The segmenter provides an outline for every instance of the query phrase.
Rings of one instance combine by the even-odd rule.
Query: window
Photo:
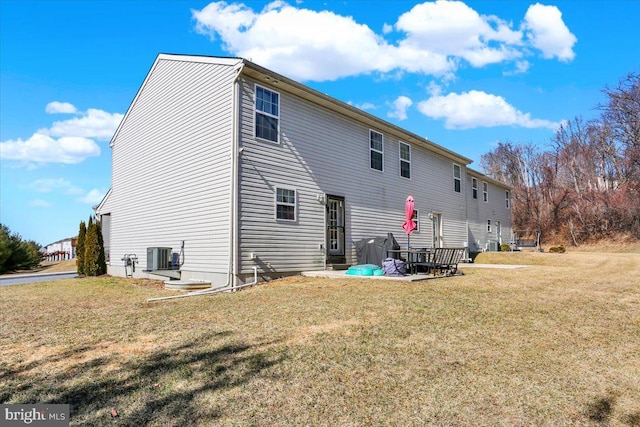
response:
[[[472,178],[472,195],[473,199],[478,199],[478,181],[476,178]]]
[[[491,224],[491,220],[489,218],[487,221],[487,231],[489,234],[492,230]]]
[[[454,185],[454,191],[460,193],[461,191],[461,168],[459,165],[455,164],[453,165]]]
[[[283,220],[296,221],[296,190],[283,188],[276,188],[276,219]]]
[[[506,190],[505,193],[505,204],[507,209],[511,208],[510,207],[510,191]]]
[[[400,175],[405,178],[411,178],[411,148],[408,144],[400,142],[399,145],[400,170]]]
[[[419,211],[416,209],[415,208],[412,219],[415,224],[416,224],[416,229],[415,227],[414,232],[420,232]]]
[[[383,171],[383,136],[382,134],[372,130],[370,130],[370,167],[376,170]]]
[[[488,186],[487,182],[483,182],[483,200],[484,202],[488,202]]]
[[[274,142],[278,142],[279,138],[279,95],[278,93],[256,85],[255,90],[255,137]]]

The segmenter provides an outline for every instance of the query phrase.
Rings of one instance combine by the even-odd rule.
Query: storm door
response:
[[[442,247],[442,215],[439,213],[433,213],[432,222],[432,227],[433,245],[435,248]]]
[[[327,253],[327,263],[332,264],[343,264],[346,262],[345,255],[345,201],[344,197],[327,195],[326,211],[327,241],[326,247]]]

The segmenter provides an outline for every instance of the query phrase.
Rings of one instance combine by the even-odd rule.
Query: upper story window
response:
[[[478,181],[476,178],[472,178],[472,195],[473,199],[478,199]]]
[[[483,187],[483,200],[484,202],[488,202],[488,183],[486,182],[484,182],[482,183]]]
[[[507,209],[509,209],[511,204],[510,201],[510,192],[511,191],[507,190],[505,192],[505,205]]]
[[[255,90],[255,137],[274,142],[279,142],[279,95],[278,93],[256,85]]]
[[[453,165],[454,185],[454,191],[460,193],[461,191],[461,168],[459,165],[455,164]]]
[[[401,142],[399,144],[400,175],[405,178],[411,178],[411,146],[405,143]]]
[[[275,202],[276,214],[276,219],[281,220],[296,221],[296,190],[292,189],[277,187],[276,190],[276,198]]]
[[[489,234],[492,230],[491,221],[489,218],[487,221],[487,231]]]
[[[383,134],[372,130],[370,130],[370,167],[376,170],[383,171]]]

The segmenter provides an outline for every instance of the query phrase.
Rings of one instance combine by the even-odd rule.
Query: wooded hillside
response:
[[[488,175],[513,186],[513,229],[539,229],[545,239],[560,239],[577,245],[581,243],[606,237],[631,236],[640,240],[640,72],[629,74],[614,87],[605,88],[606,101],[598,107],[602,113],[595,120],[586,121],[577,117],[561,126],[544,150],[530,143],[500,142],[496,149],[482,156],[481,165]]]

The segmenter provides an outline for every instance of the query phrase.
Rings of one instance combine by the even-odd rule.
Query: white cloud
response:
[[[570,31],[563,21],[561,11],[555,6],[548,6],[537,3],[529,7],[525,15],[523,26],[533,46],[542,51],[544,58],[550,58],[557,57],[559,60],[567,62],[573,60],[575,56],[572,46],[576,43],[577,39]]]
[[[40,129],[29,138],[25,140],[21,138],[0,142],[0,159],[21,161],[30,168],[39,163],[57,163],[74,164],[79,163],[91,157],[100,155],[101,150],[94,140],[109,140],[112,136],[124,115],[117,113],[111,113],[98,109],[89,109],[85,112],[78,112],[72,104],[55,101],[48,103],[44,110],[49,113],[72,113],[77,116],[67,120],[54,122],[50,128]],[[77,190],[70,188],[71,193],[77,194]]]
[[[77,113],[76,107],[72,104],[65,102],[54,101],[47,104],[45,108],[45,112],[49,114],[57,114],[61,113],[66,114],[73,114]]]
[[[533,5],[519,29],[514,29],[513,24],[493,15],[482,15],[461,1],[436,0],[419,4],[401,15],[393,26],[385,23],[378,34],[352,17],[343,16],[328,10],[317,11],[290,5],[282,1],[274,1],[258,12],[242,3],[212,2],[200,10],[191,10],[197,32],[221,41],[224,49],[232,54],[246,58],[298,80],[334,80],[342,77],[376,72],[381,74],[407,72],[433,75],[442,78],[451,78],[461,65],[467,64],[473,67],[482,67],[488,64],[521,62],[515,68],[522,71],[523,58],[532,55],[530,45],[543,51],[545,57],[567,58],[567,52],[552,53],[552,43],[561,41],[565,47],[570,40],[569,53],[575,40],[562,20],[559,10],[552,6]],[[552,20],[548,24],[542,19],[546,17]],[[567,33],[574,39],[566,39]]]
[[[531,114],[521,112],[507,102],[503,97],[479,91],[474,90],[461,93],[450,93],[446,95],[437,95],[419,103],[418,108],[421,113],[431,118],[445,120],[445,128],[450,129],[466,129],[480,127],[511,126],[516,126],[528,128],[548,128],[555,129],[560,124],[546,120],[531,118]]]
[[[524,73],[529,69],[531,64],[526,60],[522,60],[520,61],[515,61],[515,65],[514,63],[515,68],[511,70],[504,70],[503,75],[507,76],[519,74]]]
[[[29,206],[33,207],[37,207],[46,208],[53,206],[52,204],[44,200],[38,199],[33,200],[29,201]]]
[[[38,132],[47,135],[62,137],[70,136],[74,137],[95,138],[99,140],[110,140],[118,126],[124,115],[117,113],[111,113],[98,109],[88,109],[87,112],[81,113],[81,117],[77,117],[67,120],[54,122],[50,129],[40,129]]]
[[[407,109],[414,103],[411,99],[405,96],[399,96],[393,103],[393,110],[387,113],[388,117],[396,118],[401,121],[407,119]]]
[[[62,178],[56,179],[40,179],[32,182],[30,186],[35,189],[35,191],[42,193],[50,193],[56,189],[65,188],[72,186],[70,182]]]
[[[78,198],[77,201],[88,204],[94,205],[100,203],[107,191],[96,189],[92,189],[87,193],[83,196]]]
[[[36,133],[26,140],[19,139],[6,141],[0,143],[0,158],[8,160],[15,160],[25,162],[26,164],[41,163],[54,163],[75,164],[83,161],[90,157],[97,156],[101,153],[100,148],[93,140],[81,137],[64,137],[57,139],[38,133]]]
[[[58,178],[56,179],[39,179],[31,183],[30,187],[41,193],[50,193],[54,191],[63,191],[67,195],[75,195],[84,194],[84,190],[76,186],[72,185],[72,183],[67,180],[63,178]]]
[[[353,105],[357,108],[363,110],[373,110],[377,108],[373,103],[366,102],[361,104],[354,104],[351,102],[347,102],[351,105]]]
[[[407,37],[401,44],[437,54],[463,58],[473,66],[480,67],[490,63],[500,62],[522,55],[514,47],[520,44],[521,33],[510,29],[507,23],[494,16],[482,16],[463,2],[439,0],[435,2],[426,2],[415,6],[409,11],[400,16],[396,24],[397,29],[406,33]]]

